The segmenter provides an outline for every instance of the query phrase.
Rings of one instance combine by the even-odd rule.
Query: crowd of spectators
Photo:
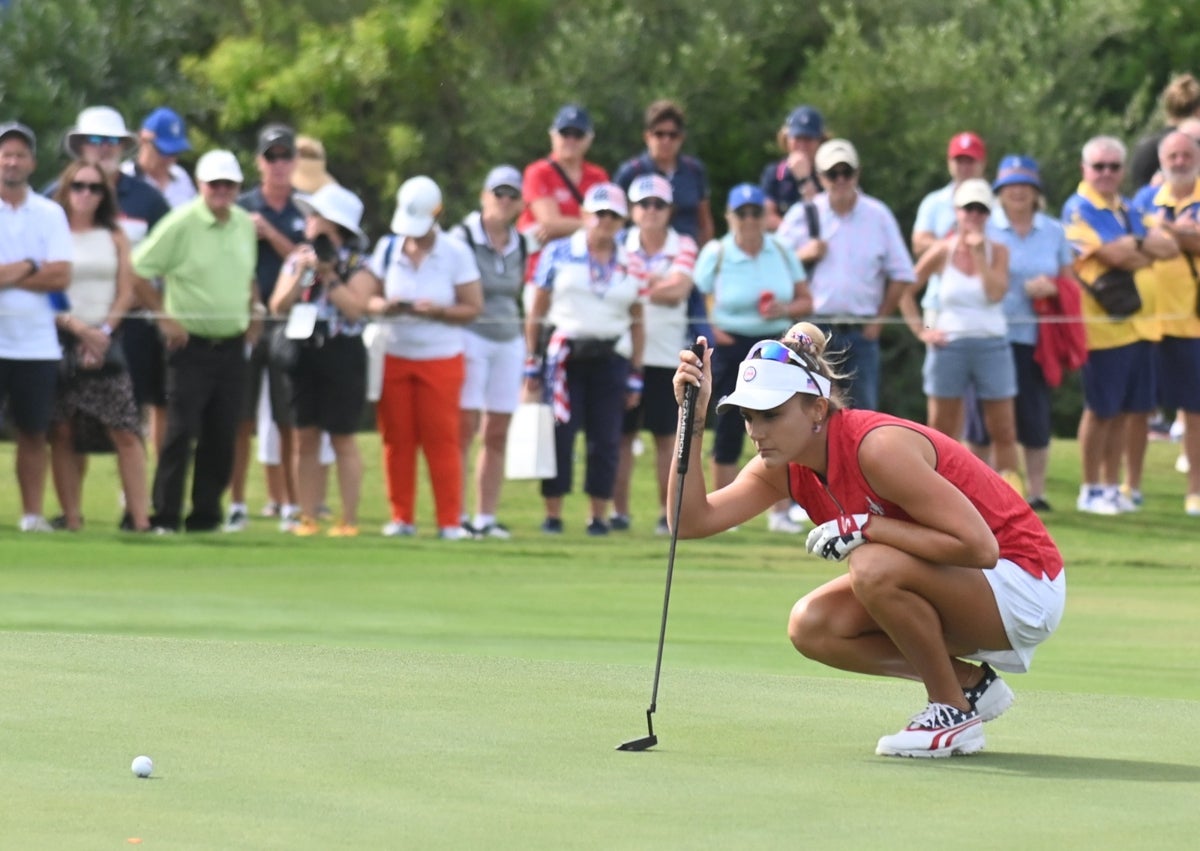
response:
[[[666,480],[675,416],[669,381],[680,349],[702,333],[714,348],[714,399],[731,390],[746,350],[805,316],[826,331],[854,407],[879,406],[881,328],[897,311],[926,349],[923,379],[930,425],[969,444],[1039,511],[1052,510],[1045,493],[1051,397],[1065,370],[1083,368],[1079,512],[1121,514],[1138,510],[1148,425],[1156,411],[1179,411],[1186,514],[1200,513],[1200,81],[1184,73],[1162,93],[1167,126],[1137,143],[1128,169],[1125,143],[1108,135],[1081,141],[1081,181],[1058,217],[1047,210],[1035,151],[1006,152],[990,177],[986,140],[966,129],[950,137],[945,154],[950,183],[927,194],[908,240],[887,203],[864,192],[872,165],[809,104],[789,112],[778,134],[784,157],[720,196],[725,234],[718,234],[704,162],[682,150],[688,139],[683,106],[663,99],[645,109],[643,150],[609,171],[586,158],[597,130],[584,106],[565,104],[550,121],[548,154],[523,168],[497,163],[482,184],[478,208],[460,222],[444,221],[442,189],[429,175],[411,175],[400,188],[388,233],[373,241],[363,230],[363,201],[329,172],[321,144],[280,123],[262,127],[253,156],[258,181],[250,187],[234,151],[206,150],[190,175],[178,160],[192,150],[183,118],[166,106],[151,111],[134,134],[109,106],[85,108],[64,138],[65,168],[42,193],[28,185],[39,152],[36,132],[18,120],[0,124],[0,415],[15,434],[22,531],[81,530],[84,480],[90,454],[115,452],[123,491],[118,522],[127,531],[240,531],[248,524],[247,481],[255,435],[269,495],[261,511],[293,535],[357,536],[364,471],[355,436],[368,398],[375,400],[390,517],[385,536],[416,535],[417,453],[430,471],[437,536],[448,541],[513,535],[500,520],[505,444],[512,416],[523,401],[551,405],[558,474],[542,482],[545,535],[563,533],[577,434],[586,435],[586,532],[597,537],[631,528],[630,480],[644,429],[654,449],[659,508],[655,530],[664,533]],[[716,419],[712,482],[727,484],[743,450],[741,422],[723,415]],[[784,501],[767,518],[772,532],[799,532],[803,508]],[[329,508],[329,468],[336,467],[338,517]],[[47,513],[44,493],[49,471],[60,510]]]

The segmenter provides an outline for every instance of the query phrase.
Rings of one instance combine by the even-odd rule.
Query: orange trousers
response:
[[[465,374],[465,361],[462,355],[447,359],[415,361],[388,355],[385,360],[381,397],[377,405],[377,423],[382,442],[388,495],[393,520],[415,525],[416,474],[418,447],[423,451],[430,475],[439,529],[460,525],[462,498],[462,466],[459,440],[460,396]]]

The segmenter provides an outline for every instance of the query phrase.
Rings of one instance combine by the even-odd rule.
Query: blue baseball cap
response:
[[[728,195],[727,209],[733,211],[747,205],[754,205],[760,207],[765,206],[765,197],[760,187],[750,183],[742,183],[733,187]]]
[[[785,124],[788,135],[794,137],[823,138],[824,134],[824,123],[822,114],[812,106],[804,105],[796,108],[789,115]]]
[[[574,104],[567,104],[560,108],[555,117],[552,127],[553,131],[561,131],[565,129],[575,129],[587,133],[591,133],[593,129],[592,121],[587,111],[583,108]]]
[[[1037,161],[1030,157],[1022,155],[1006,155],[1000,162],[997,172],[997,176],[992,187],[993,191],[999,191],[1002,187],[1021,184],[1033,186],[1040,191],[1042,187],[1039,167]]]
[[[166,107],[159,107],[150,113],[142,124],[142,129],[154,135],[153,145],[163,155],[174,156],[191,149],[186,132],[186,126],[183,120],[176,112]]]

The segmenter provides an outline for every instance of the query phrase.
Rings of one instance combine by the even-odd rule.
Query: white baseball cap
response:
[[[429,233],[442,209],[442,193],[438,186],[431,178],[422,175],[411,178],[403,183],[397,194],[397,207],[391,223],[391,230],[398,235],[408,237],[420,237]]]
[[[366,238],[360,226],[364,208],[363,202],[355,193],[337,183],[328,183],[309,196],[294,198],[294,204],[306,214],[315,214],[351,231],[361,240]]]
[[[827,377],[808,368],[798,354],[777,341],[763,340],[753,346],[748,357],[742,363],[734,392],[718,401],[717,412],[722,413],[731,408],[744,408],[752,410],[769,410],[781,405],[798,393],[829,398],[832,384]]]
[[[658,174],[643,174],[634,179],[630,186],[628,196],[629,201],[635,204],[647,198],[658,198],[669,204],[673,203],[673,190],[669,180]]]
[[[592,213],[603,211],[612,211],[624,218],[628,218],[628,208],[625,194],[623,190],[618,184],[607,182],[594,185],[588,189],[585,195],[583,206],[584,211]]]
[[[239,184],[243,182],[244,178],[241,168],[234,154],[227,150],[218,149],[209,151],[202,155],[197,163],[195,171],[195,177],[198,182],[208,183],[219,180],[228,180]]]
[[[995,205],[995,197],[986,180],[979,178],[971,178],[960,183],[956,188],[953,194],[953,201],[956,208],[961,208],[973,203],[982,205],[991,210]]]
[[[518,192],[522,192],[522,175],[516,168],[510,165],[499,165],[489,171],[484,183],[484,191],[491,191],[501,187],[512,188]]]
[[[859,167],[859,159],[856,149],[850,141],[838,138],[824,142],[818,149],[815,155],[815,163],[817,170],[823,172],[828,171],[840,164],[844,164],[857,171]]]

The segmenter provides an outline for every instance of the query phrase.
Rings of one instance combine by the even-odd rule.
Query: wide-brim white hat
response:
[[[360,227],[364,209],[363,201],[354,193],[338,183],[329,183],[310,195],[295,197],[295,203],[306,215],[315,214],[353,232],[360,241],[365,240],[365,235]]]
[[[106,106],[94,106],[83,109],[77,117],[76,125],[67,132],[64,142],[68,152],[75,157],[79,156],[79,146],[85,142],[87,137],[95,136],[121,139],[122,156],[129,153],[137,143],[137,137],[129,131],[122,116],[113,108]]]

